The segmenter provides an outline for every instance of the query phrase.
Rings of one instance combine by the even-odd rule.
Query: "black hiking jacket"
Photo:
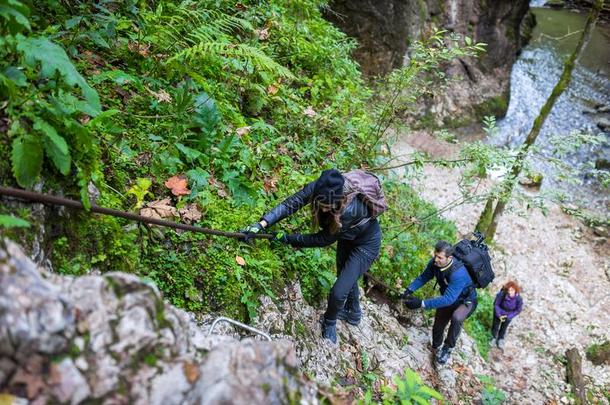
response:
[[[345,208],[340,218],[342,226],[341,232],[332,235],[322,223],[322,229],[318,232],[314,234],[295,234],[287,235],[288,242],[295,247],[321,247],[329,245],[340,239],[345,240],[357,240],[361,237],[366,235],[368,231],[377,220],[372,217],[368,208],[361,198],[357,197],[352,200]],[[269,227],[274,224],[294,213],[312,201],[313,192],[316,181],[307,184],[303,189],[289,197],[261,218],[267,222]]]

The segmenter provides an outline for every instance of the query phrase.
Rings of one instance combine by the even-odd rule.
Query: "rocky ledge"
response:
[[[252,339],[237,340],[227,327],[218,329],[223,335],[209,335],[188,314],[165,303],[156,287],[145,283],[133,275],[118,273],[75,278],[55,275],[38,268],[23,253],[17,245],[7,240],[0,240],[0,381],[0,402],[40,404],[51,403],[149,404],[280,403],[302,400],[308,403],[317,403],[317,387],[299,373],[299,363],[292,344],[284,340],[269,342]]]

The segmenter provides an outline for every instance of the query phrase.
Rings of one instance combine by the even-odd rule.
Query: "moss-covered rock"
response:
[[[596,365],[610,365],[610,341],[606,341],[599,344],[594,344],[588,347],[586,351],[586,358]]]

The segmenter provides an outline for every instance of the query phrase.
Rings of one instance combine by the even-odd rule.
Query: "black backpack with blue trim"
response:
[[[479,232],[474,232],[475,240],[466,239],[462,240],[455,245],[453,256],[462,262],[466,268],[472,280],[477,288],[485,288],[492,282],[495,276],[492,266],[488,247],[484,242],[484,235]]]

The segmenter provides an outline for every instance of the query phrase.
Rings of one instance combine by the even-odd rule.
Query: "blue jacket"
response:
[[[450,268],[443,271],[435,265],[433,259],[430,260],[425,269],[409,286],[408,289],[414,292],[424,285],[434,277],[437,281],[442,295],[432,298],[424,300],[424,306],[428,309],[432,309],[450,306],[456,303],[462,303],[466,301],[474,302],[477,297],[476,289],[472,280],[467,270],[461,262],[453,257],[453,262]]]

